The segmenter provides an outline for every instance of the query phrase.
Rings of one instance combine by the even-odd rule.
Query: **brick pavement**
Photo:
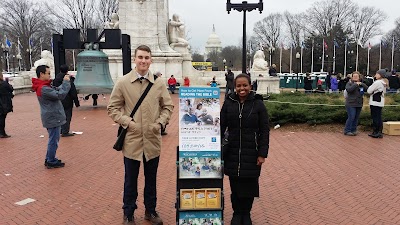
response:
[[[0,140],[0,224],[121,224],[122,212],[121,208],[123,185],[123,165],[121,153],[115,152],[112,148],[117,128],[106,114],[105,109],[107,100],[99,99],[99,107],[91,108],[91,101],[82,102],[82,107],[75,109],[71,127],[73,131],[82,131],[84,134],[61,139],[58,156],[67,163],[65,168],[49,170],[44,168],[43,163],[47,140],[47,133],[41,125],[39,114],[39,107],[34,92],[15,96],[14,100],[15,112],[8,115],[6,128],[12,138]],[[255,201],[252,217],[255,225],[272,224],[400,224],[400,137],[390,137],[386,136],[382,139],[370,139],[363,133],[355,137],[348,137],[338,133],[287,132],[274,129],[271,133],[270,155],[263,169],[261,181],[261,198]],[[158,179],[158,210],[167,225],[175,224],[175,213],[176,147],[178,143],[177,113],[175,113],[167,129],[168,135],[163,137],[163,146]],[[226,200],[225,221],[230,221],[232,212],[229,197],[229,182],[225,179],[225,193]],[[144,220],[143,198],[140,193],[138,200],[139,209],[135,213],[138,224],[148,225]],[[34,198],[35,202],[20,206],[13,204],[27,198]],[[143,176],[141,171],[138,190],[143,190]],[[172,96],[177,104],[177,95]]]

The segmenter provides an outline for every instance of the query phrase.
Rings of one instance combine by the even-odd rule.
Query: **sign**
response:
[[[179,215],[179,225],[190,225],[188,224],[195,225],[202,225],[207,224],[218,225],[222,225],[222,212],[220,211],[200,211],[198,212],[180,212]]]
[[[212,62],[192,62],[192,66],[212,66]]]
[[[179,108],[179,116],[180,120],[179,125],[179,178],[222,178],[221,157],[220,128],[220,103],[219,99],[220,93],[219,88],[201,88],[181,87],[179,95],[180,99]]]

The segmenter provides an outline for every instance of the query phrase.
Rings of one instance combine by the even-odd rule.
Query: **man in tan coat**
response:
[[[118,80],[111,94],[108,106],[108,115],[117,123],[128,130],[124,143],[123,150],[125,171],[124,192],[123,200],[124,220],[124,224],[135,224],[134,217],[134,211],[137,207],[136,201],[138,196],[137,183],[140,165],[143,160],[144,166],[145,186],[144,191],[145,219],[150,221],[152,225],[161,225],[163,223],[156,211],[156,185],[157,171],[161,147],[161,130],[168,122],[173,110],[173,103],[164,82],[160,79],[155,80],[153,74],[148,70],[152,61],[150,47],[142,45],[135,49],[135,56],[134,60],[136,68]],[[145,98],[132,119],[130,115],[136,103],[146,88],[150,81],[153,85]]]

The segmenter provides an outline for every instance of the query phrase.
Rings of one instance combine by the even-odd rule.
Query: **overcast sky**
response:
[[[223,46],[232,45],[239,45],[242,34],[242,26],[243,14],[236,11],[232,11],[227,15],[226,8],[226,0],[169,0],[169,6],[170,18],[175,12],[179,15],[181,20],[186,23],[186,29],[192,49],[202,53],[204,52],[204,47],[210,33],[211,33],[213,24],[215,24],[216,32],[221,39]],[[247,30],[248,34],[252,33],[254,23],[262,19],[272,13],[278,12],[282,13],[287,10],[292,13],[298,13],[305,12],[316,0],[264,0],[264,10],[261,15],[258,10],[247,13]],[[394,28],[394,22],[400,15],[400,0],[352,0],[360,6],[373,6],[384,11],[389,18],[382,25],[382,29],[383,33]],[[232,3],[241,3],[243,0],[231,0]],[[248,0],[249,3],[257,3],[259,0]]]

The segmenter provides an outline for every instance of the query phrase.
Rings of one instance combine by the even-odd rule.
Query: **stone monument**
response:
[[[109,29],[119,29],[119,17],[117,13],[112,13],[111,18],[111,20],[106,22],[105,21],[105,25],[104,28]]]
[[[255,54],[253,59],[253,63],[251,73],[253,76],[257,77],[257,93],[262,94],[276,93],[280,93],[279,88],[279,78],[277,77],[270,77],[269,74],[268,69],[269,71],[268,63],[265,59],[265,56],[263,51],[261,50],[257,50]]]
[[[191,65],[191,55],[188,49],[188,43],[185,39],[185,24],[180,20],[178,15],[174,15],[170,21],[169,16],[169,10],[168,1],[164,0],[119,0],[118,23],[122,33],[130,35],[132,54],[132,64],[133,60],[134,49],[143,44],[149,46],[152,51],[152,58],[153,62],[151,66],[151,71],[159,71],[168,77],[173,74],[178,80],[182,79],[182,75],[192,73],[194,69]],[[105,51],[109,56],[111,77],[115,80],[123,75],[122,68],[122,54],[121,50],[113,51]]]
[[[268,63],[265,59],[265,56],[263,51],[261,50],[257,50],[254,56],[253,61],[252,69],[252,74],[258,75],[261,74],[265,77],[269,77],[268,69],[269,71]]]
[[[42,65],[46,65],[50,67],[51,76],[54,78],[55,76],[54,56],[52,54],[49,50],[43,50],[41,53],[41,59],[38,60],[34,62],[34,66],[31,69],[31,71],[35,71],[38,66]]]

